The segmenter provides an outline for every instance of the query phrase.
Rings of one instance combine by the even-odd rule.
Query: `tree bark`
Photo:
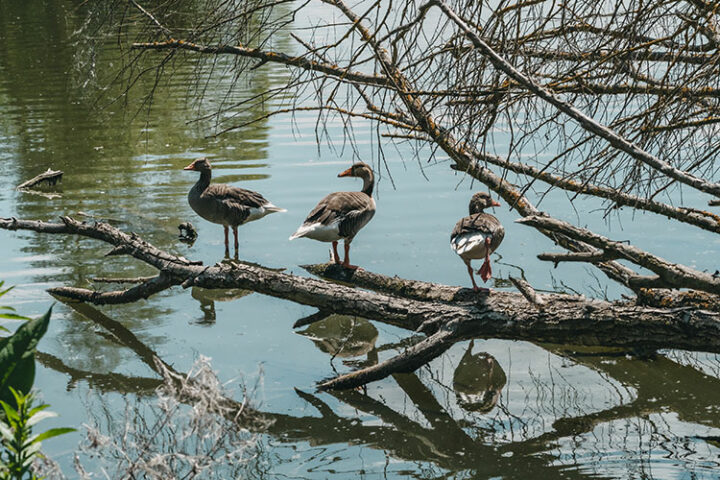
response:
[[[321,388],[350,388],[400,372],[411,371],[439,355],[456,341],[472,338],[496,338],[565,344],[598,345],[645,349],[669,348],[715,352],[720,352],[720,313],[692,304],[677,308],[659,308],[642,306],[629,302],[609,302],[562,294],[542,295],[543,308],[528,308],[526,297],[518,293],[494,291],[489,294],[476,293],[469,289],[381,275],[360,270],[349,272],[334,265],[316,265],[305,268],[326,278],[358,285],[373,292],[324,280],[301,277],[241,263],[204,266],[160,250],[133,234],[129,235],[110,225],[102,223],[82,223],[68,217],[62,217],[62,224],[0,218],[0,228],[15,230],[21,229],[53,234],[74,234],[97,239],[113,245],[115,251],[130,255],[158,269],[158,276],[125,290],[106,292],[70,287],[56,287],[48,291],[56,296],[95,304],[128,303],[177,285],[219,289],[240,288],[315,307],[324,312],[359,316],[431,335],[407,351],[378,365],[342,376],[322,384]]]

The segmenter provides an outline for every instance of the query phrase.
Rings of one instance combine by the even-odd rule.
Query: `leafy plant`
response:
[[[0,401],[11,402],[13,397],[10,391],[10,386],[18,391],[29,392],[33,384],[35,373],[35,366],[34,355],[37,344],[47,330],[51,314],[52,306],[43,317],[32,319],[21,325],[11,336],[0,338]],[[13,318],[20,317],[13,313]],[[7,289],[0,294],[7,293]]]
[[[35,397],[31,391],[35,375],[35,360],[34,356],[38,342],[46,332],[52,311],[52,306],[43,317],[32,319],[16,314],[14,308],[7,306],[0,306],[0,318],[26,321],[11,335],[0,339],[0,425],[0,443],[3,447],[0,453],[0,480],[14,480],[37,479],[36,475],[30,471],[34,458],[39,454],[42,441],[75,430],[71,428],[54,428],[39,434],[33,434],[33,426],[43,419],[57,415],[45,410],[49,405],[34,405]],[[0,298],[8,293],[13,287],[3,289],[4,282],[0,281]],[[0,326],[0,331],[9,331],[4,327]]]
[[[18,320],[29,320],[29,318],[16,314],[14,308],[9,306],[0,306],[0,318]],[[10,287],[3,290],[2,288],[5,282],[0,280],[0,298],[6,294],[15,287]],[[0,325],[0,331],[8,332],[8,329]]]
[[[0,458],[0,480],[22,480],[28,478],[34,480],[38,478],[30,469],[34,459],[39,453],[42,441],[60,435],[74,431],[74,428],[53,428],[39,434],[33,434],[33,426],[44,419],[56,416],[56,414],[45,409],[50,406],[45,404],[34,406],[35,398],[32,392],[25,395],[10,387],[10,391],[14,398],[15,407],[4,401],[0,400],[5,416],[0,423],[0,434],[4,449]]]

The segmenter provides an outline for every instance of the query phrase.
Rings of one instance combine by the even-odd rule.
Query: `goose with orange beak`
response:
[[[271,213],[287,211],[274,205],[257,192],[223,184],[210,184],[212,168],[207,158],[201,158],[186,166],[183,170],[200,171],[200,177],[188,194],[188,201],[192,209],[203,218],[213,223],[220,224],[224,226],[225,255],[229,257],[229,227],[233,230],[234,238],[235,256],[238,256],[238,226],[261,218]]]
[[[337,177],[357,177],[363,179],[363,189],[358,192],[338,192],[332,193],[323,198],[309,214],[302,224],[290,238],[290,240],[303,237],[325,242],[331,242],[333,249],[333,259],[336,264],[341,264],[337,248],[340,239],[344,239],[344,259],[342,264],[345,268],[354,269],[358,267],[350,264],[349,255],[350,244],[356,235],[374,216],[376,209],[376,205],[372,196],[374,185],[374,175],[370,165],[360,162],[340,173]]]
[[[452,232],[450,241],[452,249],[458,254],[466,265],[475,291],[482,290],[476,285],[470,260],[484,258],[484,262],[478,272],[485,283],[492,277],[492,271],[489,256],[498,248],[504,237],[504,228],[496,217],[482,211],[487,208],[501,205],[492,199],[487,192],[479,192],[473,195],[469,205],[469,216],[463,217],[455,226]],[[489,289],[482,288],[486,293]]]

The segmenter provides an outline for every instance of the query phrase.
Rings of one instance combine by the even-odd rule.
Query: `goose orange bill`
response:
[[[192,162],[192,163],[187,166],[182,169],[184,170],[194,170],[195,165],[195,161]]]
[[[491,202],[490,206],[497,207],[501,206],[501,204],[494,200],[491,200]]]
[[[352,166],[344,171],[338,174],[338,177],[341,177],[352,176]]]

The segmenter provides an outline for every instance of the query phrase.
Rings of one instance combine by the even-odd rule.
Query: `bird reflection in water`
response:
[[[210,325],[214,324],[216,320],[215,304],[216,300],[221,302],[235,300],[243,297],[252,293],[252,291],[240,289],[208,289],[192,286],[191,297],[200,303],[200,308],[203,313],[203,318],[194,323],[205,325]]]
[[[505,373],[495,358],[486,352],[471,354],[475,341],[470,341],[467,349],[455,370],[453,380],[453,386],[459,406],[468,411],[483,413],[490,412],[498,402],[502,388],[505,386],[507,379]]]
[[[374,350],[378,335],[377,329],[366,319],[357,317],[338,315],[331,315],[326,318],[311,324],[304,330],[298,333],[311,339],[320,350],[335,357],[350,358],[365,355]]]

